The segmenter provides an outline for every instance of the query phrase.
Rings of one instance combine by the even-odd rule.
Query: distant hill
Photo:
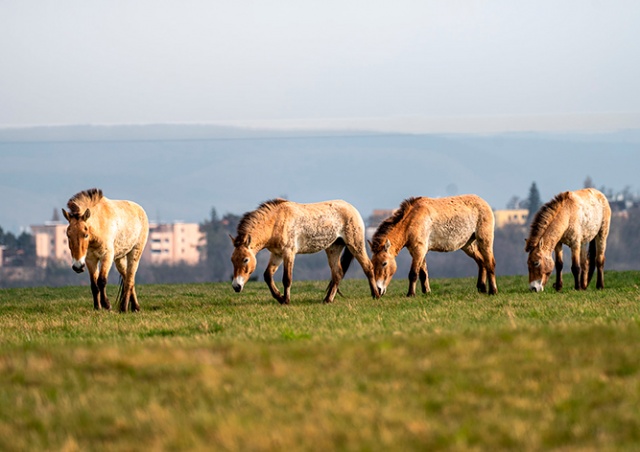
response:
[[[377,132],[352,130],[303,130],[299,129],[291,130],[266,129],[200,124],[151,124],[147,125],[74,125],[0,128],[0,142],[74,142],[97,141],[166,141],[224,139],[245,139],[291,137],[320,136],[329,136],[376,135]]]
[[[493,208],[504,208],[513,195],[524,199],[532,182],[536,182],[544,202],[563,190],[580,189],[588,175],[598,188],[640,190],[640,130],[628,130],[610,133],[507,133],[486,135],[470,134],[415,134],[381,133],[353,130],[274,130],[205,125],[157,125],[101,126],[79,125],[54,127],[0,128],[0,227],[15,232],[50,219],[54,210],[58,211],[75,192],[93,187],[101,187],[107,196],[114,199],[134,199],[146,208],[151,219],[167,221],[180,220],[198,222],[209,217],[212,207],[220,214],[229,213],[242,214],[267,199],[282,196],[298,202],[312,202],[329,199],[344,199],[355,205],[366,219],[374,209],[392,209],[409,196],[442,196],[474,192],[486,199]]]

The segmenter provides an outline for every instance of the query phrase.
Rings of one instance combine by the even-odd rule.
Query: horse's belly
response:
[[[428,244],[428,249],[433,251],[442,252],[451,252],[461,249],[469,240],[475,231],[474,228],[468,227],[465,225],[455,221],[453,222],[448,222],[433,230],[429,237]]]
[[[327,235],[306,237],[298,240],[296,245],[297,253],[302,254],[310,254],[318,252],[326,249],[337,240],[337,236],[333,234],[331,235]]]

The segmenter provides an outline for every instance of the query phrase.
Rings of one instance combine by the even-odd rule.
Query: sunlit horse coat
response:
[[[420,278],[423,294],[430,291],[426,258],[427,251],[449,252],[461,249],[478,264],[478,274],[477,287],[480,292],[487,292],[487,281],[489,294],[498,293],[495,275],[495,261],[493,252],[494,230],[494,217],[491,207],[481,198],[474,194],[442,198],[414,197],[404,200],[394,214],[382,222],[375,233],[371,243],[373,253],[372,260],[376,281],[381,295],[385,293],[390,282],[397,269],[395,258],[404,246],[413,257],[409,277],[409,288],[407,296],[415,296],[416,281]]]
[[[122,200],[111,200],[105,197],[100,189],[95,188],[77,193],[68,202],[67,207],[69,211],[62,209],[63,215],[69,222],[67,233],[73,263],[72,268],[78,273],[84,272],[85,265],[89,273],[94,304],[94,309],[110,309],[111,306],[106,293],[107,277],[113,262],[122,277],[119,305],[121,311],[126,311],[130,302],[132,311],[140,310],[134,285],[136,272],[147,240],[149,229],[147,216],[142,207],[132,201]]]
[[[308,204],[301,204],[282,199],[274,199],[263,203],[255,210],[245,214],[239,224],[236,237],[231,237],[235,249],[231,257],[234,269],[232,286],[236,292],[240,292],[256,267],[256,253],[265,248],[271,252],[269,263],[264,273],[264,277],[273,297],[282,304],[289,304],[295,254],[315,253],[325,249],[331,271],[331,278],[324,301],[332,302],[338,290],[338,286],[354,257],[360,264],[369,281],[372,297],[379,297],[375,284],[372,265],[366,251],[365,232],[364,223],[360,214],[353,206],[342,200],[337,200]],[[284,294],[279,291],[273,281],[273,275],[281,264],[284,264],[283,280]]]
[[[596,189],[589,188],[571,192],[569,191],[558,194],[554,199],[542,206],[536,214],[530,228],[530,235],[526,242],[525,252],[529,253],[528,262],[530,290],[541,292],[554,268],[554,261],[551,256],[555,250],[556,282],[553,287],[561,291],[563,284],[562,279],[563,259],[562,244],[566,245],[572,250],[572,271],[576,290],[586,289],[596,268],[598,269],[596,287],[600,289],[604,288],[604,271],[606,244],[610,226],[611,210],[606,197]]]

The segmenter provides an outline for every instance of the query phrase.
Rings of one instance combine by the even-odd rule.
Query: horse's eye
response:
[[[537,261],[533,263],[534,268],[535,267],[539,267],[541,266],[541,262],[539,261]]]
[[[382,263],[382,266],[385,267],[388,265],[388,262],[386,261]]]
[[[85,239],[88,239],[89,237],[88,233],[87,235],[86,233],[84,236]]]
[[[244,264],[248,264],[250,260],[248,257],[246,258],[244,258],[243,263]]]

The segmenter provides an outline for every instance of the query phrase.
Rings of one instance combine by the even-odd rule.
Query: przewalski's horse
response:
[[[526,242],[525,252],[529,253],[528,263],[530,290],[538,292],[543,290],[554,267],[552,252],[555,251],[556,282],[554,286],[558,291],[562,289],[563,250],[562,245],[566,245],[572,250],[572,270],[576,290],[585,290],[590,282],[596,266],[598,270],[596,286],[599,290],[604,288],[604,270],[606,243],[610,225],[611,209],[605,196],[597,190],[588,188],[576,191],[559,193],[554,199],[542,206],[536,214],[530,228],[530,235]]]
[[[236,237],[230,237],[235,247],[231,259],[234,269],[232,286],[236,292],[240,292],[256,267],[256,253],[265,248],[271,252],[270,260],[263,276],[273,297],[282,304],[289,304],[295,255],[315,253],[325,249],[331,271],[331,279],[323,302],[329,303],[333,301],[340,283],[354,256],[360,264],[369,280],[371,295],[376,298],[380,297],[375,285],[373,269],[366,250],[364,223],[360,214],[353,206],[343,200],[338,200],[309,204],[300,204],[282,199],[274,199],[262,203],[256,210],[246,213],[239,223]],[[282,262],[284,266],[283,282],[284,293],[280,292],[274,283],[273,276]]]
[[[385,292],[397,268],[395,256],[406,246],[412,258],[407,296],[415,296],[416,283],[419,276],[423,293],[430,293],[426,256],[428,251],[448,252],[460,249],[476,261],[479,269],[477,287],[480,292],[487,293],[487,276],[489,284],[489,294],[496,294],[495,261],[493,251],[494,229],[494,217],[491,207],[480,197],[473,195],[464,195],[444,198],[412,197],[404,200],[394,214],[382,222],[378,227],[370,244],[373,252],[372,260],[377,286],[382,296]]]
[[[70,222],[67,230],[68,242],[73,261],[72,268],[78,273],[84,272],[85,265],[89,273],[94,304],[94,309],[111,309],[106,290],[108,274],[114,260],[121,277],[121,291],[119,299],[119,307],[122,312],[126,312],[130,301],[132,312],[140,310],[134,285],[136,272],[146,243],[149,230],[147,215],[143,209],[136,203],[124,200],[111,200],[103,196],[102,191],[94,188],[77,193],[67,203],[68,212],[62,208],[63,215]]]

